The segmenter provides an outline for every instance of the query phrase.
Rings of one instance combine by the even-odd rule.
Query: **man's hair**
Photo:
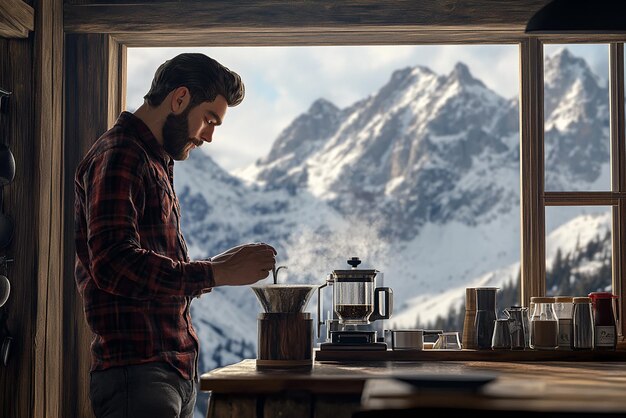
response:
[[[165,62],[157,69],[149,92],[143,97],[151,107],[159,106],[170,92],[179,87],[185,86],[189,89],[191,96],[190,106],[195,106],[203,102],[214,101],[217,95],[221,95],[226,99],[228,106],[236,106],[243,100],[245,93],[244,85],[239,75],[225,67],[212,58],[200,53],[183,53]]]

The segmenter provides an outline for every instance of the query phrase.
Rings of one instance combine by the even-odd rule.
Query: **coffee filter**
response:
[[[295,313],[304,311],[314,291],[318,286],[314,285],[278,284],[254,286],[251,287],[255,294],[261,306],[266,313]]]

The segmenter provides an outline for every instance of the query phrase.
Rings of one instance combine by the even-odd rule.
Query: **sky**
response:
[[[299,115],[307,111],[311,104],[319,98],[327,99],[342,108],[377,92],[390,78],[393,71],[406,67],[425,66],[439,74],[448,74],[457,62],[466,63],[475,78],[482,80],[488,87],[507,98],[517,97],[519,89],[519,54],[517,45],[431,45],[425,46],[346,46],[165,48],[128,48],[127,73],[127,109],[133,111],[141,105],[156,70],[161,63],[182,52],[201,52],[215,59],[241,76],[246,88],[246,97],[240,105],[228,109],[223,125],[216,129],[212,142],[195,151],[207,152],[220,166],[231,172],[243,169],[268,153],[276,137]],[[566,45],[571,52],[586,59],[595,73],[605,82],[608,74],[608,45]],[[546,45],[545,54],[549,56],[564,45]]]

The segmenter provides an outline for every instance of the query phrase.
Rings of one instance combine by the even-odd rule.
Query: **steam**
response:
[[[389,252],[390,244],[381,238],[378,223],[371,223],[351,217],[347,223],[334,229],[326,227],[319,229],[303,226],[296,230],[285,243],[286,253],[286,259],[280,264],[286,264],[290,269],[282,275],[288,275],[288,281],[292,283],[315,283],[322,284],[333,270],[340,269],[351,269],[346,261],[352,257],[359,257],[363,263],[356,268],[365,269],[379,269],[389,263]]]

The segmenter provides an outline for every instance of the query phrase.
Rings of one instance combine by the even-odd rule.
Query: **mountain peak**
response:
[[[477,84],[484,85],[480,80],[474,78],[471,73],[468,66],[461,62],[457,62],[453,69],[450,73],[448,78],[451,80],[456,80],[463,84]]]
[[[573,63],[581,59],[576,57],[572,54],[568,48],[562,47],[549,57],[548,59],[550,59],[563,64]]]
[[[597,77],[593,72],[584,58],[573,55],[567,48],[563,48],[546,58],[545,63],[545,75],[544,77],[548,83],[552,82],[555,77],[566,77],[573,80],[578,78],[582,79],[586,78],[590,78],[598,81]]]
[[[308,111],[309,114],[313,114],[315,115],[322,114],[335,113],[339,111],[339,108],[329,101],[323,98],[319,98],[313,102]]]

